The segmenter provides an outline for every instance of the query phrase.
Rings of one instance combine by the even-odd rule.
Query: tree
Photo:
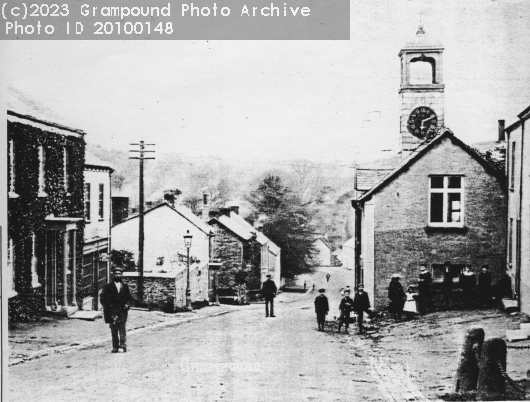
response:
[[[261,182],[256,190],[252,191],[248,199],[254,209],[249,219],[254,222],[267,237],[281,248],[281,272],[283,277],[291,279],[298,275],[313,272],[314,258],[316,251],[313,245],[315,232],[312,222],[312,215],[308,207],[294,194],[290,188],[284,185],[280,177],[269,175]]]
[[[126,272],[133,272],[137,270],[136,264],[132,252],[127,250],[112,250],[110,253],[110,258],[111,268],[117,267],[121,268]]]

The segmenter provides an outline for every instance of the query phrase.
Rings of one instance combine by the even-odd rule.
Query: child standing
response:
[[[413,286],[409,286],[405,295],[406,295],[406,300],[403,309],[403,311],[409,319],[411,318],[418,313],[417,305],[416,301],[417,295],[413,290]]]
[[[339,333],[343,324],[345,325],[345,333],[348,333],[349,324],[350,320],[350,314],[353,309],[353,301],[350,297],[350,290],[344,290],[344,295],[339,306],[340,314],[338,331]]]
[[[319,289],[319,295],[316,297],[314,302],[315,306],[315,310],[317,318],[318,327],[318,331],[323,331],[325,324],[325,318],[329,311],[329,305],[327,297],[324,294],[326,289]]]

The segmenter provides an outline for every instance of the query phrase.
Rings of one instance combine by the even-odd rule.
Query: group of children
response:
[[[338,331],[339,333],[344,325],[345,333],[348,333],[348,330],[351,319],[351,313],[354,312],[357,314],[357,320],[359,328],[359,333],[363,333],[363,324],[364,312],[369,316],[373,314],[370,308],[370,303],[368,295],[364,290],[364,287],[361,283],[357,288],[353,300],[350,296],[351,291],[348,287],[341,289],[342,298],[339,307],[340,313]],[[329,311],[329,303],[327,298],[325,295],[325,289],[319,289],[319,293],[314,302],[318,325],[318,331],[323,331],[325,324],[325,318]]]

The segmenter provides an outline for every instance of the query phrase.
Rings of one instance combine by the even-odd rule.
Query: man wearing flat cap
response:
[[[123,269],[116,267],[113,270],[113,282],[107,284],[103,287],[100,299],[104,312],[105,323],[109,324],[112,336],[112,353],[118,353],[119,348],[123,349],[123,353],[127,351],[126,338],[126,324],[131,297],[128,285],[122,282]]]
[[[324,294],[326,290],[322,288],[318,290],[319,294],[315,299],[314,303],[315,305],[315,311],[317,318],[318,327],[318,331],[324,331],[325,323],[325,318],[329,311],[329,305],[327,297]]]
[[[277,291],[277,287],[272,279],[272,275],[266,274],[267,280],[263,283],[261,293],[265,300],[266,317],[269,317],[269,304],[270,306],[270,317],[275,317],[274,312],[274,299],[276,295]]]

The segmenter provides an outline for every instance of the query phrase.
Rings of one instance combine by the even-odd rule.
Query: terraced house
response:
[[[13,320],[24,319],[36,312],[46,310],[60,314],[69,315],[78,309],[81,303],[80,286],[84,228],[83,219],[83,173],[85,154],[84,131],[7,110],[9,186],[8,199],[8,247],[7,251],[9,318]]]

